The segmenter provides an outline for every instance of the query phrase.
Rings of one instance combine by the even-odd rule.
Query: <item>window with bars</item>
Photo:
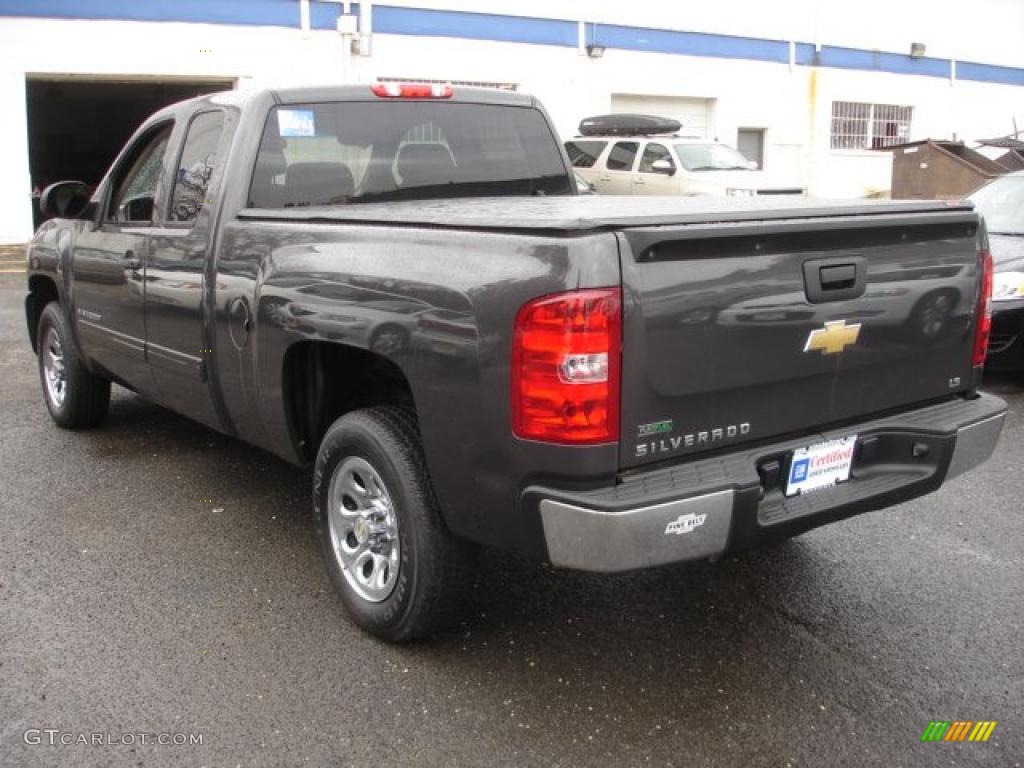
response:
[[[906,142],[909,138],[913,107],[893,105],[835,101],[832,106],[831,149],[878,149]]]

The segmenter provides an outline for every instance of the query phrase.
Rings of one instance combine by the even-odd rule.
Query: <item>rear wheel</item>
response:
[[[332,424],[321,444],[315,467],[313,493],[317,532],[328,573],[349,615],[362,629],[391,642],[409,642],[441,628],[456,618],[472,572],[474,547],[449,532],[441,517],[425,466],[422,446],[413,414],[398,407],[375,407],[349,413]]]
[[[110,382],[89,372],[84,366],[59,304],[51,301],[44,309],[41,315],[38,328],[38,363],[44,398],[53,421],[63,428],[74,429],[95,426],[101,422],[109,409],[110,391]]]

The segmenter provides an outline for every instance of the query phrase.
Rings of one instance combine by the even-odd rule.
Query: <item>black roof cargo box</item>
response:
[[[602,115],[585,118],[579,123],[579,131],[582,136],[640,136],[677,133],[681,127],[681,123],[674,119],[642,114],[629,114],[624,113]]]

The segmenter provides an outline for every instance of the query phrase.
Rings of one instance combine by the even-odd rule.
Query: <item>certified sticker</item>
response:
[[[857,436],[853,435],[823,442],[797,449],[793,453],[789,467],[785,495],[792,496],[841,483],[849,478]]]

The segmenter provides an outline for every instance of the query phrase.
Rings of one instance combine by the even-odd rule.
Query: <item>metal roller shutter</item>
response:
[[[611,101],[611,112],[617,112],[649,114],[673,118],[683,124],[679,135],[703,137],[707,139],[711,124],[710,114],[712,100],[699,98],[656,96],[631,94],[613,94]]]

